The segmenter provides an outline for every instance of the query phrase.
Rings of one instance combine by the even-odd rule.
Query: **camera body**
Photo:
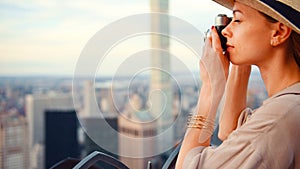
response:
[[[226,46],[227,39],[223,36],[221,32],[222,32],[223,29],[231,22],[232,18],[228,17],[226,16],[228,15],[222,14],[218,14],[216,18],[215,19],[215,27],[218,33],[221,43],[222,48],[225,53],[227,47]]]

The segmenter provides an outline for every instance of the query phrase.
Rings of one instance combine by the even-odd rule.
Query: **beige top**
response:
[[[300,168],[300,82],[294,85],[289,87],[263,102],[263,105],[252,113],[250,109],[246,109],[241,115],[239,119],[238,128],[229,135],[228,139],[223,142],[218,148],[211,147],[198,148],[199,153],[191,161],[189,169],[214,169],[218,168],[239,169],[281,169]]]

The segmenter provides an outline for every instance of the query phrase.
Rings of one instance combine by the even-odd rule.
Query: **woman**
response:
[[[206,41],[203,54],[200,63],[200,75],[203,83],[198,102],[198,109],[189,119],[186,134],[176,164],[176,169],[185,168],[207,168],[211,169],[218,168],[268,168],[273,169],[300,168],[300,61],[300,4],[299,0],[235,0],[214,0],[222,5],[233,10],[233,21],[221,32],[227,39],[227,53],[223,55],[216,29],[212,27],[211,34]],[[246,108],[246,97],[248,81],[252,65],[256,65],[259,69],[268,93],[269,98],[263,102],[262,106],[253,111]],[[223,95],[225,90],[225,101],[220,121],[219,137],[225,141],[217,148],[210,147],[210,140],[217,108]],[[229,73],[229,62],[234,63]]]

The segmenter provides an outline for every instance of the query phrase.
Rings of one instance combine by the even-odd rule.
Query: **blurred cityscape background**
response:
[[[172,67],[172,57],[166,51],[176,50],[167,36],[152,35],[147,38],[149,47],[165,50],[152,52],[149,61],[154,69],[146,73],[141,73],[134,77],[107,75],[98,75],[94,78],[84,77],[76,80],[76,86],[71,72],[67,75],[54,72],[43,71],[43,66],[30,70],[34,72],[24,70],[24,75],[20,69],[17,74],[9,70],[7,65],[15,63],[8,59],[10,55],[7,48],[1,55],[3,59],[0,80],[0,168],[7,169],[38,169],[49,168],[68,157],[79,160],[96,150],[112,155],[124,163],[130,168],[135,169],[146,168],[147,162],[151,161],[155,169],[161,168],[175,146],[179,144],[185,132],[187,115],[194,112],[201,83],[198,70],[176,72],[179,67]],[[248,107],[257,108],[267,96],[258,71],[254,70],[251,75],[248,93]],[[170,9],[172,1],[151,0],[148,6],[150,12],[172,13]],[[151,19],[151,28],[163,32],[173,31],[168,24],[168,20],[157,17]],[[0,8],[6,16],[10,12],[4,11],[16,7],[8,2],[1,2]],[[172,132],[147,142],[140,141],[136,142],[130,140],[140,140],[144,138],[152,138],[168,130],[171,126]],[[198,58],[193,60],[192,65],[185,63],[187,67],[192,68],[198,65]],[[216,15],[212,12],[207,20],[212,20]],[[101,162],[97,164],[103,168],[110,168]],[[187,7],[178,5],[174,10]],[[3,44],[6,35],[1,34]],[[181,57],[191,58],[185,53]],[[205,10],[200,4],[197,8]],[[15,56],[15,60],[22,59]],[[25,4],[19,4],[19,8]],[[207,28],[211,26],[203,24]],[[19,63],[12,67],[18,67]],[[116,65],[105,65],[109,67]],[[177,56],[182,54],[178,52]]]
[[[145,159],[133,159],[123,158],[111,153],[100,147],[87,135],[82,130],[75,112],[83,113],[89,109],[88,99],[92,99],[87,91],[93,90],[92,86],[92,82],[83,80],[81,88],[76,89],[80,95],[77,100],[80,102],[81,107],[74,107],[72,93],[72,78],[66,77],[0,77],[0,115],[1,119],[0,138],[0,150],[1,168],[48,168],[58,162],[68,157],[78,158],[79,159],[96,150],[104,152],[119,158],[129,166],[146,166],[148,159],[160,167],[170,152],[168,152],[157,157],[152,157]],[[95,94],[99,104],[99,108],[105,115],[106,121],[117,131],[128,134],[133,137],[148,137],[155,134],[156,128],[152,126],[146,126],[142,127],[143,124],[132,121],[124,120],[116,110],[110,95],[109,79],[102,78],[96,81],[97,85]],[[186,116],[193,111],[196,105],[199,86],[191,85],[184,75],[178,78],[184,82],[179,93],[177,89],[172,91],[172,114],[173,118],[179,118],[181,122],[182,126],[177,126],[174,132],[173,142],[175,146],[182,137],[185,130],[186,120]],[[115,152],[122,151],[138,150],[139,146],[121,142],[115,137],[111,139],[109,131],[101,130],[101,121],[98,117],[88,116],[81,119],[98,135],[99,139],[106,139],[107,146],[110,146]],[[141,110],[146,104],[149,88],[149,79],[142,78],[137,80],[130,94],[131,104],[135,105],[136,110]],[[248,94],[248,106],[254,108],[258,107],[266,96],[260,77],[257,73],[253,73],[250,83]],[[131,106],[125,106],[129,104],[127,94],[128,90],[127,86],[121,85],[117,92],[119,104],[124,106],[122,108],[122,113],[131,114],[131,118],[149,120],[144,112],[134,112]],[[117,82],[122,85],[125,79],[118,79]],[[125,150],[119,150],[123,147],[125,146]],[[179,117],[177,112],[181,112]]]

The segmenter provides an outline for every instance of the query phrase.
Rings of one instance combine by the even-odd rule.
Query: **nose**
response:
[[[221,31],[223,32],[221,32],[224,37],[227,38],[231,37],[232,35],[231,27],[231,23],[230,23]]]

